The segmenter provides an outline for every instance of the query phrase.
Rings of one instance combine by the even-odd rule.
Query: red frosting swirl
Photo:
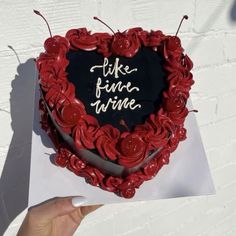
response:
[[[105,125],[101,127],[96,134],[96,146],[98,151],[101,156],[101,157],[110,159],[111,160],[116,160],[119,153],[116,147],[118,141],[120,136],[120,131],[112,126],[110,125]]]
[[[108,190],[106,191],[116,192],[118,187],[123,181],[121,178],[112,176],[109,176],[108,178],[104,180],[101,184],[103,189]]]
[[[126,167],[130,168],[135,166],[139,164],[146,158],[148,145],[144,142],[138,134],[129,134],[123,138],[120,144],[119,148],[121,155],[119,156],[118,163]]]
[[[114,37],[107,33],[95,33],[94,36],[95,37],[98,39],[97,52],[102,53],[104,57],[108,57],[111,56],[112,52],[111,51],[111,42],[113,38]]]
[[[79,29],[72,29],[67,32],[66,37],[70,43],[71,47],[74,49],[79,49],[91,51],[89,50],[95,50],[97,47],[98,42],[97,38],[94,35],[93,36],[89,30],[88,32],[86,28],[81,28]]]
[[[163,94],[164,100],[164,109],[168,112],[174,112],[182,110],[184,108],[185,108],[186,103],[186,99],[184,95],[180,92],[174,96],[173,93],[168,93],[164,92]]]
[[[81,119],[78,121],[76,126],[73,131],[73,139],[74,137],[76,147],[79,149],[83,148],[92,149],[94,148],[95,135],[97,131],[99,126],[98,122],[93,116],[87,115],[83,115],[82,119]]]
[[[150,179],[154,177],[157,173],[159,170],[157,161],[154,159],[150,161],[143,169],[143,170],[146,175],[146,176],[150,177]]]
[[[168,148],[163,148],[160,152],[157,157],[158,164],[163,165],[167,164],[169,163],[170,153],[170,149]]]
[[[83,104],[79,102],[75,103],[69,103],[68,105],[53,109],[52,114],[55,120],[59,126],[65,133],[70,134],[72,130],[73,127],[77,125],[77,124],[85,114],[85,110]]]
[[[56,107],[56,109],[59,109],[63,103],[64,106],[70,103],[76,102],[76,99],[73,99],[73,93],[75,92],[75,88],[73,84],[69,83],[62,79],[59,79],[54,85],[50,87],[45,95],[45,100],[46,100],[48,105],[52,108]]]
[[[165,37],[162,32],[163,31],[159,31],[159,30],[157,31],[151,31],[149,35],[148,36],[148,46],[153,47],[155,47],[160,46],[162,41]]]
[[[69,48],[69,43],[67,39],[58,35],[51,37],[47,39],[44,43],[44,47],[47,53],[50,54],[55,54],[66,53]]]
[[[69,161],[67,167],[67,168],[73,172],[77,175],[79,175],[82,171],[86,169],[87,166],[85,162],[80,159],[80,158],[73,154],[72,154],[69,159]]]
[[[68,149],[64,148],[59,148],[59,149],[55,157],[54,162],[61,167],[66,167],[69,161],[71,156],[73,155]]]
[[[85,178],[86,182],[87,182],[92,185],[95,186],[99,186],[99,183],[103,182],[103,180],[105,176],[102,172],[97,169],[93,167],[89,167],[91,166],[88,167],[82,171],[81,172],[80,171],[78,175]]]

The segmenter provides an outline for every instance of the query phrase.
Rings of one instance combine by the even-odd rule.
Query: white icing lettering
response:
[[[125,98],[123,101],[122,99],[116,100],[119,98],[116,96],[113,98],[115,99],[109,98],[106,104],[102,103],[101,104],[101,100],[97,100],[96,102],[89,104],[93,107],[95,107],[95,112],[98,114],[100,114],[100,112],[106,112],[109,106],[114,110],[121,110],[122,108],[126,109],[130,109],[133,110],[137,108],[141,108],[141,105],[139,104],[135,104],[135,99],[133,99],[129,100],[129,98]]]
[[[132,86],[132,82],[128,82],[125,84],[121,81],[111,83],[108,79],[103,83],[102,79],[98,76],[96,86],[96,91],[95,95],[98,100],[89,104],[93,107],[95,107],[95,112],[98,114],[102,112],[106,112],[110,108],[113,110],[131,109],[132,110],[139,108],[141,108],[141,105],[136,103],[135,99],[126,98],[122,99],[118,99],[118,96],[114,96],[113,98],[109,98],[104,104],[100,99],[103,92],[110,93],[117,93],[115,92],[121,93],[124,91],[129,92],[127,93],[137,92],[140,90],[137,86]],[[94,72],[96,68],[97,69],[101,69],[103,77],[112,76],[117,79],[121,75],[126,76],[124,75],[130,74],[138,70],[135,68],[131,69],[128,65],[125,66],[119,62],[119,58],[116,58],[114,64],[110,64],[108,58],[104,58],[103,65],[96,65],[90,68],[90,72]]]
[[[132,69],[131,70],[127,64],[124,68],[124,66],[123,64],[119,64],[119,58],[116,58],[115,61],[114,65],[110,64],[108,58],[104,58],[103,64],[101,65],[96,65],[90,68],[90,72],[94,72],[95,69],[102,69],[103,73],[103,76],[106,77],[109,75],[114,75],[115,78],[119,78],[119,73],[123,75],[130,74],[133,72],[137,71],[137,68]]]
[[[101,94],[102,89],[103,90],[108,93],[112,92],[115,93],[116,91],[121,92],[124,90],[125,90],[129,93],[133,92],[134,91],[139,91],[139,88],[134,86],[132,86],[131,82],[127,82],[127,84],[122,85],[122,81],[116,82],[118,83],[113,83],[110,85],[108,80],[106,80],[106,84],[102,86],[102,81],[100,77],[98,77],[96,85],[96,97],[99,98],[100,98]]]

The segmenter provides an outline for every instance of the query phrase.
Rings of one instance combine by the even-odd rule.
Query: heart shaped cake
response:
[[[39,80],[41,95],[39,107],[41,115],[41,124],[55,145],[56,153],[54,160],[55,164],[68,169],[78,176],[83,177],[87,183],[126,198],[132,198],[143,182],[152,179],[164,165],[169,163],[170,153],[175,151],[180,141],[186,139],[185,119],[189,112],[186,105],[190,89],[194,82],[190,71],[193,65],[189,57],[183,53],[181,42],[178,36],[165,35],[159,30],[149,32],[140,28],[134,28],[121,32],[115,32],[108,26],[112,33],[92,33],[85,28],[69,30],[64,37],[60,36],[52,36],[48,25],[51,37],[46,40],[44,44],[45,52],[41,53],[36,61],[39,74]],[[45,18],[37,11],[33,11],[37,14]],[[187,18],[185,15],[181,22]],[[95,17],[95,19],[105,23]]]

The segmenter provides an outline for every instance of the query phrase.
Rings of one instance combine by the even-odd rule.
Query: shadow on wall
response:
[[[15,218],[18,215],[27,207],[28,203],[29,180],[30,168],[31,145],[32,127],[33,115],[34,93],[36,73],[34,58],[29,59],[24,63],[20,63],[18,56],[16,55],[20,65],[17,68],[17,73],[12,83],[12,90],[10,96],[10,108],[11,114],[13,135],[7,155],[0,181],[0,199],[3,199],[0,202],[0,235],[3,235],[9,225]],[[11,48],[14,52],[14,48],[8,47]]]
[[[232,5],[230,13],[230,18],[232,21],[236,21],[236,0],[235,0]]]
[[[202,32],[207,29],[210,29],[212,25],[214,25],[216,19],[222,14],[224,10],[227,6],[227,4],[223,4],[222,2],[219,2],[218,6],[213,10],[215,11],[210,12],[209,16],[205,21],[198,31],[201,32]],[[229,10],[229,18],[232,22],[236,22],[236,0],[232,1],[232,4]],[[197,40],[192,40],[188,46],[187,45],[186,51],[191,53],[198,48],[198,44],[200,43],[200,40],[196,41]]]

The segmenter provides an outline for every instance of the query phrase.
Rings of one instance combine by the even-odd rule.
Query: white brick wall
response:
[[[191,93],[194,107],[199,110],[197,117],[217,191],[216,196],[185,198],[118,205],[108,205],[88,216],[80,227],[77,235],[90,236],[94,235],[121,236],[157,235],[166,236],[231,236],[236,235],[236,171],[236,161],[235,157],[236,149],[236,28],[236,0],[230,0],[169,0],[165,1],[159,0],[69,0],[65,1],[53,0],[34,0],[8,1],[0,0],[0,7],[0,109],[0,172],[4,173],[4,164],[7,158],[14,165],[15,161],[13,155],[21,155],[21,146],[23,146],[22,151],[28,150],[29,132],[28,126],[32,117],[31,112],[27,107],[22,108],[21,102],[33,94],[31,81],[21,77],[26,71],[16,70],[19,64],[13,52],[7,45],[13,46],[17,53],[21,62],[27,64],[27,59],[36,57],[42,49],[43,40],[48,36],[47,28],[39,17],[33,15],[32,9],[38,9],[46,15],[51,25],[53,34],[64,34],[69,28],[85,26],[94,30],[107,30],[100,24],[92,20],[93,16],[98,15],[113,28],[122,30],[134,26],[141,26],[147,29],[156,28],[162,29],[166,33],[175,33],[179,21],[183,14],[189,14],[189,20],[183,24],[180,35],[183,40],[184,47],[194,61],[195,67],[194,72],[195,84]],[[5,192],[0,179],[0,232],[3,225],[7,226],[12,216],[11,207],[6,204]],[[5,235],[15,235],[18,228],[25,214],[24,210],[9,226]],[[8,186],[14,192],[18,186]],[[13,196],[17,207],[17,196]],[[13,136],[14,130],[18,132],[17,136]],[[26,120],[21,120],[22,118],[30,117]],[[26,78],[32,76],[25,74]],[[10,112],[15,114],[11,116]]]

